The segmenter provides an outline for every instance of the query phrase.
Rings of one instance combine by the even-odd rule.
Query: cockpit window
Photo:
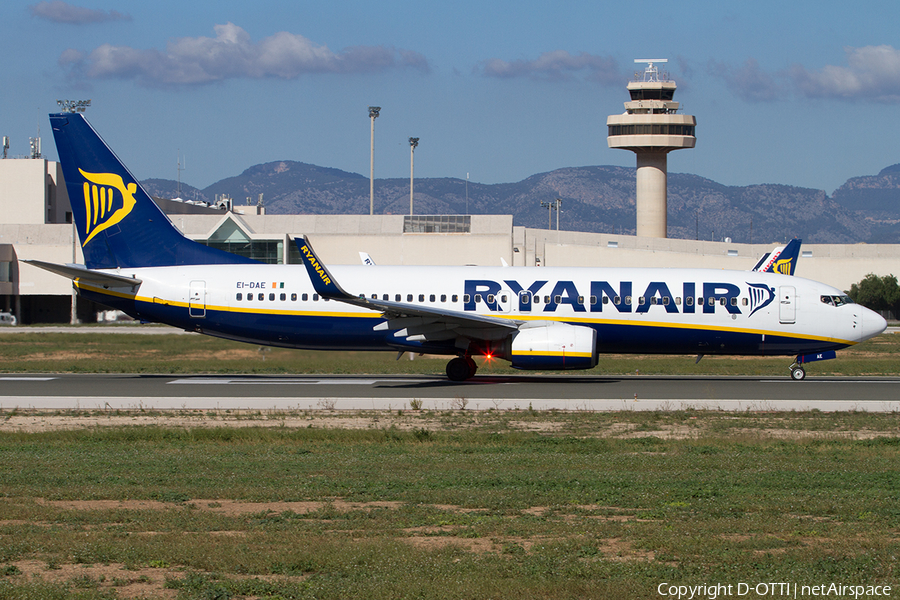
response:
[[[854,304],[853,300],[847,295],[838,295],[834,296],[830,295],[823,295],[820,297],[822,303],[835,306],[841,306],[847,304]]]

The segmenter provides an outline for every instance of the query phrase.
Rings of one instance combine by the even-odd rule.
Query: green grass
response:
[[[397,360],[394,352],[329,352],[266,348],[193,334],[181,335],[101,334],[86,328],[80,333],[23,333],[3,335],[0,347],[0,372],[55,372],[172,373],[323,374],[444,374],[447,357],[408,359],[408,354]],[[697,365],[693,356],[617,355],[601,355],[599,364],[594,370],[565,372],[571,374],[620,375],[634,373],[660,375],[765,375],[785,373],[792,359],[788,357],[727,357],[707,356]],[[806,367],[810,375],[900,375],[900,335],[885,334],[839,353],[836,360],[811,363]],[[505,361],[486,362],[479,358],[479,374],[507,375],[521,372],[509,368]]]
[[[38,433],[0,433],[0,567],[33,558],[54,565],[122,564],[126,570],[153,566],[170,569],[167,586],[184,598],[236,597],[291,598],[656,598],[656,585],[782,581],[811,585],[834,583],[900,585],[897,556],[900,551],[900,416],[895,414],[751,413],[676,412],[639,414],[490,412],[401,415],[389,429],[347,430],[272,428],[218,428],[136,427]],[[57,584],[40,583],[8,569],[0,578],[0,597],[110,597],[117,589],[85,574]],[[318,502],[307,510],[277,510],[268,506],[237,513],[215,511],[229,502]],[[164,507],[64,505],[52,501],[157,501]],[[527,419],[554,424],[557,434],[539,434],[522,431]],[[675,430],[690,432],[686,440],[663,437]],[[645,437],[624,437],[622,431],[641,432]]]

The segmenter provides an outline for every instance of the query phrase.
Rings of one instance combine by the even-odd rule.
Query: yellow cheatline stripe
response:
[[[849,346],[855,345],[859,342],[830,337],[801,334],[793,332],[682,323],[577,317],[538,316],[524,315],[489,315],[514,321],[546,321],[595,325],[616,325],[632,327],[649,327],[653,328],[698,330],[774,336],[842,344]],[[369,312],[307,311],[276,309],[264,309],[253,306],[241,307],[207,305],[205,310],[249,314],[267,314],[340,318],[363,318],[382,319],[381,314],[375,311]],[[118,292],[82,283],[76,279],[74,284],[80,288],[115,297],[151,303],[160,303],[175,307],[188,308],[188,303]]]
[[[590,352],[574,352],[552,351],[513,351],[512,356],[535,356],[558,357],[577,357],[590,358],[594,355]]]

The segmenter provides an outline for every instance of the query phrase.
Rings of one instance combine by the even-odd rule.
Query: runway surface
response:
[[[900,411],[900,378],[809,378],[799,382],[784,377],[695,377],[527,375],[478,377],[459,384],[437,376],[212,376],[68,374],[0,375],[0,409],[142,409],[150,410],[195,409],[409,409],[413,400],[421,400],[423,409],[464,409],[607,410],[680,410],[684,409],[745,410]]]

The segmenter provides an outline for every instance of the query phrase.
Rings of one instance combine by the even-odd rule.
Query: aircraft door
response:
[[[796,317],[796,289],[792,286],[781,286],[779,289],[779,319],[782,324],[791,324],[795,323]]]
[[[527,290],[522,290],[514,300],[517,304],[516,303],[516,307],[519,311],[527,313],[531,312],[532,308],[533,300],[533,293]]]
[[[205,281],[199,280],[190,281],[189,302],[189,316],[192,318],[205,318],[206,306],[205,307],[206,291]]]

